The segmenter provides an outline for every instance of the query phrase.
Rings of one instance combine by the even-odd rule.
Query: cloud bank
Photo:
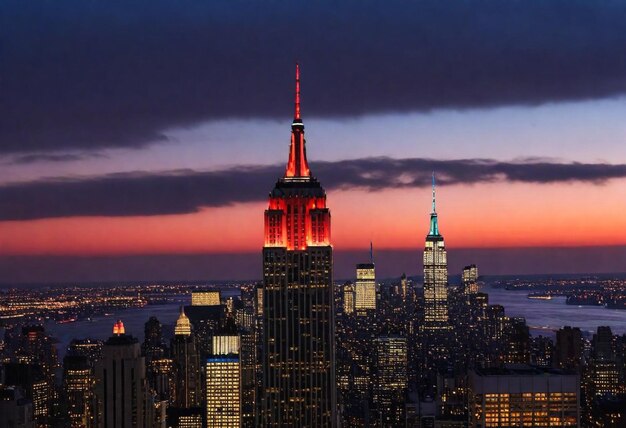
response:
[[[239,203],[264,201],[277,178],[283,175],[285,167],[276,165],[265,166],[243,165],[219,171],[204,171],[182,170],[157,173],[119,173],[93,177],[74,178],[66,177],[52,178],[39,181],[13,183],[0,186],[0,220],[29,220],[33,219],[78,216],[144,216],[193,213],[204,207],[219,207]],[[537,160],[510,162],[482,159],[437,160],[421,158],[397,159],[379,157],[327,162],[317,162],[312,165],[313,172],[328,190],[356,188],[377,191],[386,189],[431,186],[431,171],[436,171],[438,183],[442,185],[472,184],[501,181],[543,184],[573,182],[582,182],[599,184],[612,179],[626,178],[626,164],[605,164],[561,163]]]
[[[53,2],[6,0],[0,6],[0,55],[0,154],[72,150],[96,150],[107,147],[138,147],[164,140],[163,130],[223,118],[284,118],[292,101],[293,62],[302,62],[303,116],[342,118],[368,114],[513,105],[525,105],[616,96],[626,93],[626,64],[624,60],[626,3],[617,1],[592,2],[585,0],[503,1],[428,0],[415,2],[395,0],[380,2],[372,0],[263,2],[240,0],[181,3],[169,0],[107,1],[62,0]]]

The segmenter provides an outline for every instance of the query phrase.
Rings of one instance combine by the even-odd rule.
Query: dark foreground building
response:
[[[292,128],[289,160],[284,177],[279,179],[269,197],[269,207],[265,212],[265,242],[263,250],[263,320],[264,330],[262,372],[263,371],[260,424],[264,426],[331,427],[336,425],[336,388],[334,376],[334,308],[332,274],[332,248],[330,244],[330,213],[326,205],[326,194],[318,181],[311,174],[307,163],[303,125],[300,115],[299,70],[297,66],[295,112]]]

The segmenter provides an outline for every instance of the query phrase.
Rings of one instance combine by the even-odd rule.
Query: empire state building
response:
[[[303,124],[300,113],[300,83],[299,68],[296,64],[296,87],[294,119],[291,128],[291,138],[289,158],[284,176],[278,180],[269,197],[269,206],[265,213],[265,241],[263,251],[263,332],[262,386],[260,422],[262,426],[317,427],[336,427],[336,388],[334,376],[334,307],[332,273],[332,248],[330,242],[330,213],[326,205],[326,194],[318,181],[312,176],[307,162]]]

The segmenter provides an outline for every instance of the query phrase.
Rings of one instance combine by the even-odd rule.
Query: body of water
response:
[[[608,309],[601,306],[589,306],[567,305],[564,297],[554,297],[550,300],[528,299],[527,296],[530,291],[512,291],[499,288],[485,287],[482,291],[489,295],[489,303],[501,305],[505,308],[506,315],[510,317],[524,317],[531,328],[533,334],[554,335],[555,331],[564,326],[579,327],[584,333],[591,334],[595,333],[598,326],[609,326],[614,334],[626,334],[626,310],[614,309]]]
[[[163,325],[164,335],[168,337],[168,333],[173,332],[173,327],[180,313],[180,304],[168,304],[164,305],[149,305],[142,308],[125,309],[113,312],[111,315],[94,317],[90,320],[84,320],[68,323],[48,322],[45,326],[46,331],[52,336],[58,340],[57,347],[59,358],[62,359],[71,340],[88,338],[105,340],[111,337],[113,325],[119,318],[123,321],[126,333],[138,338],[141,343],[144,338],[144,325],[151,316],[155,316]]]
[[[588,335],[594,334],[598,326],[610,326],[614,334],[626,334],[626,310],[610,309],[596,306],[565,305],[565,297],[556,297],[550,300],[527,299],[528,291],[511,291],[487,286],[482,291],[489,294],[489,303],[502,305],[508,317],[524,317],[534,335],[540,334],[553,336],[555,331],[566,325],[579,328]],[[144,334],[144,324],[153,315],[164,325],[164,337],[170,337],[179,314],[181,304],[168,304],[166,305],[151,305],[141,308],[119,310],[108,316],[98,316],[89,321],[85,320],[71,323],[58,324],[50,321],[45,327],[47,331],[59,341],[57,346],[61,359],[72,338],[91,338],[105,340],[111,336],[114,322],[119,318],[124,322],[126,333],[134,336],[143,342]],[[228,295],[237,294],[232,292],[222,293]]]

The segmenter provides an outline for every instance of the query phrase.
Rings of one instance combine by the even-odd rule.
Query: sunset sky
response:
[[[0,70],[0,283],[158,279],[259,279],[265,199],[287,162],[293,106],[294,64],[300,62],[302,75],[302,111],[311,170],[327,190],[332,217],[332,240],[336,253],[336,278],[348,278],[373,241],[381,275],[420,274],[420,253],[428,226],[431,171],[436,171],[440,228],[451,254],[451,275],[465,264],[477,262],[483,274],[626,271],[626,9],[622,2],[545,1],[541,2],[468,1],[382,2],[275,2],[270,8],[243,1],[179,4],[175,2],[28,2],[8,0],[0,8],[0,40],[4,40]]]

